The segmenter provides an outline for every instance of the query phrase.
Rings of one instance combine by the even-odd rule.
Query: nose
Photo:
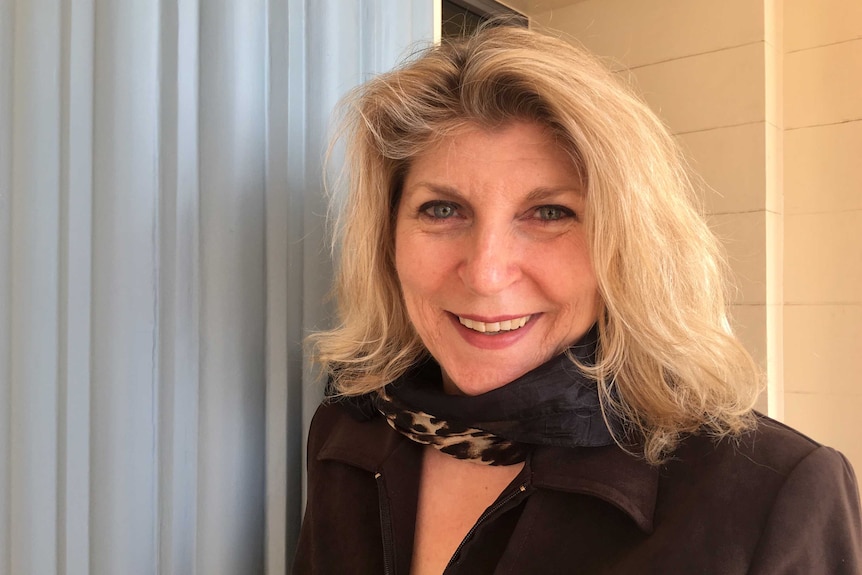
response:
[[[461,279],[467,288],[478,295],[491,295],[499,293],[517,282],[522,277],[522,272],[517,241],[511,234],[493,229],[475,229],[465,244],[463,258],[458,270]]]

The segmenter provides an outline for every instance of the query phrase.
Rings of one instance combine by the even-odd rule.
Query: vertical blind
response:
[[[322,392],[302,349],[303,336],[328,323],[324,295],[331,279],[325,237],[326,202],[321,182],[331,108],[346,90],[374,73],[389,68],[417,42],[431,41],[434,0],[0,0],[0,575],[286,574],[301,520],[304,433]]]

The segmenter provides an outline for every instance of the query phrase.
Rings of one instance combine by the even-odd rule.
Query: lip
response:
[[[450,314],[455,316],[456,318],[460,317],[485,323],[492,323],[521,318],[528,315],[537,315],[526,313],[510,315],[492,316],[483,316],[467,314],[455,314],[450,312]]]
[[[460,323],[459,316],[452,313],[448,313],[454,328],[464,341],[473,347],[484,350],[501,350],[512,346],[528,335],[540,314],[530,314],[490,317],[486,316],[462,315],[460,317],[487,323],[519,318],[525,315],[532,315],[523,327],[510,331],[493,335],[487,335],[468,328]]]

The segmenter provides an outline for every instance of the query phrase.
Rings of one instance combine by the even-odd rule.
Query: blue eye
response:
[[[542,206],[536,209],[535,216],[538,220],[545,221],[556,221],[565,218],[574,216],[574,212],[571,210],[562,206],[552,205],[547,206]]]
[[[451,218],[457,214],[457,206],[454,204],[446,202],[429,202],[420,206],[420,212],[425,215],[435,219],[443,220]]]

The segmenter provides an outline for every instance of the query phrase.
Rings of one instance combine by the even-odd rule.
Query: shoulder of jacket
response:
[[[323,400],[316,410],[312,418],[309,429],[309,453],[317,451],[329,436],[345,427],[352,428],[363,421],[367,421],[373,418],[358,417],[347,401],[328,399]]]
[[[336,461],[376,472],[392,451],[403,441],[403,436],[393,430],[384,417],[375,413],[369,417],[359,414],[342,400],[326,401],[319,406],[313,418],[309,432],[307,457],[310,465],[315,461]]]
[[[707,435],[692,436],[683,441],[666,467],[679,470],[693,468],[702,470],[715,469],[733,476],[752,478],[760,476],[787,476],[804,460],[817,451],[823,451],[822,457],[842,465],[844,460],[840,454],[787,425],[757,412],[755,427],[738,437],[717,440]]]

